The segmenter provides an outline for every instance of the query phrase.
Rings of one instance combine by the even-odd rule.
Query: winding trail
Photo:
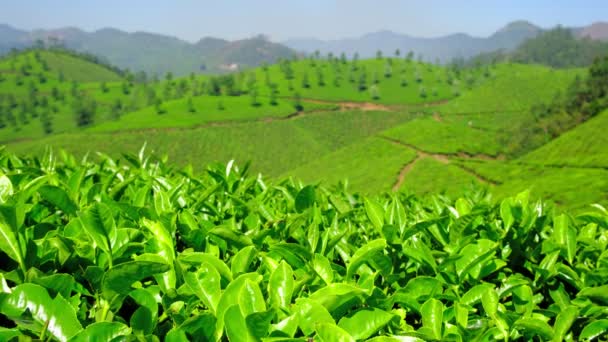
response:
[[[399,140],[388,137],[379,134],[378,137],[400,146],[416,151],[416,157],[404,165],[399,174],[395,183],[392,188],[393,191],[398,191],[401,187],[407,176],[414,167],[417,162],[425,158],[431,158],[445,165],[449,164],[459,168],[477,179],[480,183],[484,183],[494,185],[499,185],[503,183],[488,178],[480,174],[474,170],[463,166],[459,164],[451,162],[450,157],[461,159],[490,160],[500,160],[504,159],[504,156],[493,157],[488,155],[478,154],[473,155],[461,152],[461,153],[452,154],[446,153],[432,153],[421,149],[413,145],[405,143]]]

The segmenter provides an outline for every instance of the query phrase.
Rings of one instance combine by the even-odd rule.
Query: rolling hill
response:
[[[477,68],[456,69],[402,59],[388,58],[351,61],[334,58],[292,60],[242,73],[219,77],[195,76],[148,83],[131,83],[115,74],[101,74],[99,65],[68,59],[77,57],[50,51],[34,51],[3,59],[0,64],[5,127],[0,129],[0,137],[9,151],[44,156],[47,146],[67,150],[81,157],[95,150],[116,157],[138,150],[144,143],[158,156],[168,155],[179,165],[192,165],[198,172],[211,163],[235,159],[240,165],[251,160],[251,170],[279,178],[291,177],[330,185],[346,179],[354,192],[373,193],[390,190],[411,193],[444,193],[456,196],[473,187],[491,188],[499,196],[506,196],[517,190],[532,188],[534,195],[552,199],[561,206],[578,209],[594,202],[606,204],[605,164],[600,131],[606,128],[605,113],[521,158],[510,156],[508,148],[518,134],[516,127],[530,119],[530,107],[566,90],[574,78],[586,75],[583,69],[553,69],[542,66],[505,63]],[[75,125],[73,104],[78,102],[78,96],[72,96],[73,79],[89,74],[91,79],[79,83],[80,94],[97,102],[95,122],[83,127]],[[54,132],[45,133],[41,117],[46,111],[39,105],[34,106],[39,116],[29,116],[22,109],[29,93],[28,84],[36,84],[39,102],[48,97],[47,107],[60,109],[53,115]],[[50,98],[53,86],[67,95],[63,101]],[[17,118],[18,126],[9,124],[7,113]],[[6,104],[12,96],[17,100],[15,108]],[[593,191],[577,192],[581,187],[593,187]],[[114,109],[116,101],[123,104],[118,112]],[[30,123],[20,122],[23,112]],[[23,85],[15,86],[19,76]],[[218,43],[207,39],[206,45]],[[64,78],[59,82],[59,69]],[[46,81],[40,84],[41,74]]]
[[[296,52],[280,44],[274,43],[261,36],[233,41],[211,38],[205,38],[196,43],[192,43],[170,36],[145,32],[127,32],[112,28],[105,28],[90,33],[73,27],[44,30],[25,31],[16,29],[6,25],[0,25],[0,52],[6,53],[12,48],[22,48],[35,45],[38,40],[45,42],[49,45],[60,45],[72,50],[93,54],[112,64],[121,68],[161,75],[170,72],[179,75],[186,75],[192,72],[201,72],[212,73],[225,72],[223,65],[235,63],[244,68],[257,66],[263,63],[272,63],[281,58],[291,58]]]

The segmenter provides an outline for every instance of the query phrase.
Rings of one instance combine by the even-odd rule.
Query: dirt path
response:
[[[438,112],[434,112],[432,118],[433,116],[433,119],[437,122],[442,123],[443,121],[439,113]]]
[[[504,160],[506,159],[504,155],[493,156],[485,154],[472,154],[467,152],[449,153],[441,153],[435,152],[435,153],[423,150],[418,147],[387,136],[378,135],[378,137],[391,142],[395,144],[407,147],[416,151],[424,156],[431,157],[441,162],[445,163],[449,162],[449,158],[472,159],[487,160],[485,161],[494,160]]]
[[[401,187],[403,183],[405,180],[406,175],[411,171],[417,162],[421,159],[420,155],[417,155],[414,159],[407,163],[401,170],[395,183],[392,188],[392,192],[397,192]]]
[[[394,108],[384,105],[375,103],[365,102],[338,101],[330,101],[314,99],[302,99],[303,102],[318,104],[322,104],[335,105],[339,107],[343,111],[350,110],[373,111],[394,111]]]

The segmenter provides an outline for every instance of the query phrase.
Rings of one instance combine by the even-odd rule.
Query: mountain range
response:
[[[266,63],[272,63],[282,58],[289,58],[299,53],[308,54],[318,51],[323,54],[332,53],[336,55],[343,53],[352,56],[357,52],[361,58],[374,57],[379,49],[386,55],[391,55],[398,49],[404,54],[411,51],[429,61],[441,60],[445,62],[457,58],[468,58],[483,53],[499,50],[509,51],[514,49],[528,39],[538,36],[544,29],[526,21],[514,21],[488,37],[474,37],[463,32],[435,38],[423,38],[387,31],[382,31],[366,34],[361,37],[327,41],[316,39],[290,39],[281,43],[273,42],[261,35],[246,39],[231,41],[210,37],[203,38],[194,43],[166,35],[143,32],[127,32],[112,28],[106,28],[91,32],[72,27],[56,29],[27,31],[0,24],[0,55],[14,48],[22,48],[34,45],[38,41],[61,45],[67,48],[96,55],[105,61],[124,69],[159,74],[171,72],[177,75],[183,75],[193,72],[217,73],[237,70]],[[570,29],[578,36],[601,40],[608,40],[608,23],[599,22],[589,26]]]
[[[421,38],[389,31],[382,31],[366,34],[360,37],[326,41],[317,39],[291,39],[283,42],[283,44],[297,51],[308,53],[312,53],[318,50],[322,54],[339,54],[343,52],[349,55],[356,53],[363,58],[374,57],[379,49],[386,55],[392,55],[398,48],[403,54],[411,51],[429,61],[434,61],[438,59],[445,62],[457,58],[469,58],[479,54],[499,50],[509,51],[514,49],[527,39],[533,38],[545,30],[527,21],[515,21],[505,26],[488,37],[476,37],[463,33],[459,33],[433,38]],[[608,23],[599,22],[586,27],[570,29],[579,37],[588,37],[592,39],[608,39]]]
[[[105,28],[90,33],[73,27],[48,30],[39,30],[29,31],[19,30],[7,25],[0,25],[0,53],[6,53],[12,48],[21,48],[33,45],[38,41],[62,46],[76,51],[94,54],[106,61],[123,69],[160,74],[171,72],[177,75],[183,75],[193,72],[203,72],[214,73],[257,66],[265,62],[270,63],[276,62],[280,58],[291,58],[296,52],[283,45],[269,41],[266,37],[259,35],[251,38],[233,41],[209,37],[203,38],[197,42],[192,43],[173,37],[154,33],[140,32],[131,33],[112,28]]]

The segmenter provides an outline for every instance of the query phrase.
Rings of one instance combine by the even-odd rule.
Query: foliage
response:
[[[60,161],[49,153],[42,159],[22,159],[3,153],[1,161],[0,249],[4,255],[0,283],[0,310],[7,324],[0,332],[5,340],[25,336],[47,340],[206,340],[256,341],[264,338],[305,340],[350,341],[374,338],[378,341],[419,340],[581,340],[601,338],[608,331],[606,309],[608,214],[603,208],[574,217],[557,213],[542,203],[530,203],[527,192],[495,204],[480,192],[452,201],[444,197],[422,198],[403,195],[385,195],[373,198],[287,181],[269,185],[262,177],[249,177],[234,165],[211,167],[200,177],[145,156],[143,150],[137,155],[125,155],[126,164],[100,155],[98,162],[78,161],[65,153]]]

